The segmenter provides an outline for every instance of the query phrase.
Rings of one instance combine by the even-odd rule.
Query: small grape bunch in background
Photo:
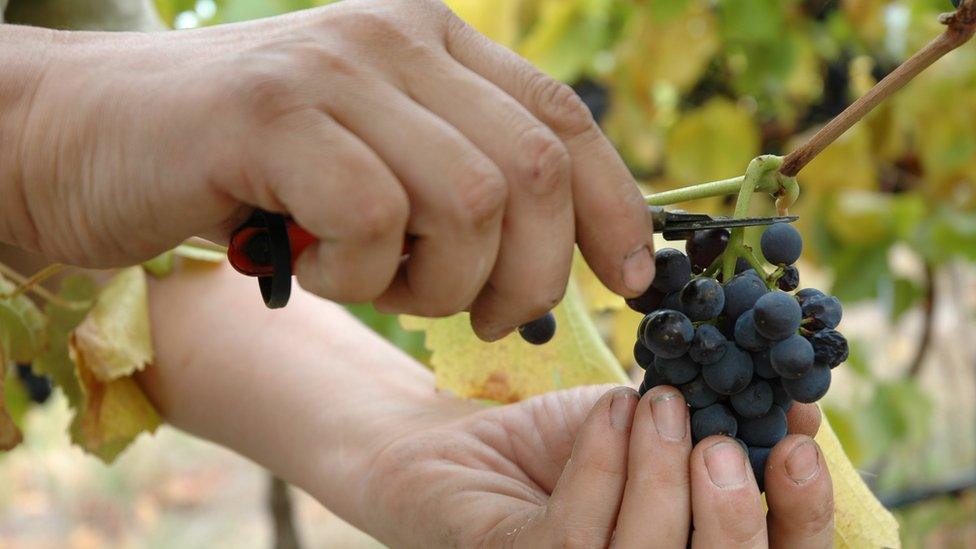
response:
[[[646,371],[640,390],[641,395],[657,385],[675,385],[683,394],[691,410],[691,429],[694,443],[717,433],[737,438],[747,448],[752,468],[762,490],[764,466],[773,446],[787,435],[787,413],[794,402],[813,403],[825,395],[831,383],[831,371],[848,357],[848,342],[836,329],[843,313],[839,300],[813,288],[789,294],[799,287],[799,272],[794,264],[802,252],[803,242],[798,230],[786,223],[771,225],[761,236],[761,253],[776,270],[767,275],[754,257],[751,263],[740,257],[734,277],[721,283],[717,267],[728,245],[730,234],[724,228],[698,232],[686,241],[686,254],[672,247],[659,250],[655,255],[657,274],[652,286],[642,296],[626,301],[631,308],[643,314],[634,348],[636,363]]]

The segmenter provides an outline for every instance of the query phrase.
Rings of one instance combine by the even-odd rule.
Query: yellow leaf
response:
[[[4,386],[6,375],[6,366],[7,358],[0,342],[0,451],[7,451],[17,446],[22,440],[22,433],[7,410],[6,405]]]
[[[575,280],[571,280],[564,300],[553,312],[557,321],[557,331],[553,340],[542,346],[531,346],[514,333],[500,341],[490,344],[480,341],[470,329],[468,315],[464,313],[443,319],[421,319],[413,317],[400,317],[405,330],[426,330],[426,346],[432,353],[431,360],[438,388],[448,390],[461,397],[489,400],[506,403],[517,401],[547,392],[580,385],[610,383],[630,383],[619,364],[600,337],[587,312]]]
[[[71,355],[76,365],[76,374],[81,383],[83,406],[76,414],[71,427],[72,441],[109,464],[143,431],[152,433],[162,423],[158,413],[132,377],[125,377],[106,382],[101,381],[88,367],[84,356],[75,352],[74,335],[71,336]]]
[[[870,128],[864,124],[858,124],[849,130],[811,161],[798,178],[805,195],[831,190],[873,189],[877,187],[877,177],[871,145]],[[793,140],[790,150],[802,144],[809,135],[805,135]]]
[[[760,139],[758,127],[751,115],[741,107],[727,99],[717,98],[709,101],[699,108],[690,112],[680,119],[672,129],[667,142],[665,171],[668,176],[682,182],[699,182],[729,178],[741,173],[753,158],[759,153]]]
[[[6,354],[10,360],[23,363],[30,362],[41,353],[46,345],[46,321],[43,315],[30,298],[22,294],[11,298],[0,298],[0,344],[4,345]],[[0,296],[9,295],[17,289],[16,285],[0,276]]]
[[[854,468],[825,416],[815,439],[822,450],[832,478],[835,507],[835,546],[842,548],[882,547],[889,548],[900,547],[897,521],[882,505],[875,497]]]
[[[446,0],[446,4],[462,19],[474,28],[494,41],[511,48],[515,45],[518,35],[518,15],[523,0],[493,0],[490,4],[482,0]]]
[[[634,348],[637,335],[637,328],[644,316],[628,308],[623,308],[613,313],[612,321],[611,344],[614,353],[616,357],[623,365],[635,365],[634,354]]]
[[[94,306],[86,318],[73,332],[70,342],[75,363],[83,362],[99,381],[105,382],[129,375],[144,368],[153,358],[148,308],[147,287],[144,273],[141,267],[131,267],[118,273],[102,290]]]

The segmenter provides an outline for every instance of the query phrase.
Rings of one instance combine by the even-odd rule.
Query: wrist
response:
[[[28,122],[35,105],[35,100],[53,59],[63,46],[59,36],[65,34],[52,30],[0,24],[0,196],[5,197],[0,202],[0,241],[11,243],[36,250],[37,235],[24,198],[24,171],[23,160],[26,143]]]

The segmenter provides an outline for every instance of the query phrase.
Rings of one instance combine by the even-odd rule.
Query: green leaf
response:
[[[26,295],[22,294],[16,297],[4,299],[0,299],[0,343],[4,348],[6,354],[10,360],[23,363],[30,362],[43,350],[46,342],[45,332],[46,322],[44,316],[32,301]],[[16,289],[15,285],[0,276],[0,295],[9,295]]]
[[[880,287],[885,284],[891,275],[888,265],[888,246],[871,246],[866,248],[856,247],[848,247],[840,249],[832,258],[834,269],[834,281],[831,288],[831,293],[839,298],[843,302],[852,302],[877,297]]]
[[[712,99],[700,108],[688,113],[675,124],[670,133],[666,147],[667,157],[665,169],[668,176],[682,182],[698,182],[723,179],[743,173],[747,165],[759,152],[760,139],[758,127],[750,115],[738,105],[726,99]]]
[[[594,56],[607,46],[607,33],[610,2],[603,0],[548,0],[542,6],[539,19],[519,46],[518,52],[544,72],[561,81],[572,82],[579,78],[588,67]]]
[[[65,394],[71,407],[77,410],[81,405],[82,395],[79,381],[75,373],[75,367],[69,356],[68,345],[68,338],[71,331],[82,322],[88,312],[88,308],[70,309],[48,302],[45,306],[45,312],[48,318],[47,334],[48,346],[44,351],[33,363],[33,368],[37,373],[47,375]],[[83,275],[73,275],[63,279],[58,295],[62,300],[81,303],[93,303],[98,290],[92,279]]]
[[[142,266],[147,271],[157,277],[163,277],[168,275],[172,272],[174,265],[174,251],[168,251],[156,257],[143,263]]]
[[[925,294],[924,289],[911,280],[903,277],[897,277],[892,280],[892,300],[890,310],[890,314],[892,322],[897,322],[903,314],[915,306]]]
[[[944,263],[953,258],[963,258],[971,261],[976,260],[976,216],[971,212],[965,212],[944,208],[923,223],[918,234],[916,249],[920,253],[934,263]]]

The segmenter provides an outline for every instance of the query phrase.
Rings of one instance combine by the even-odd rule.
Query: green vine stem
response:
[[[652,194],[645,196],[645,202],[652,206],[664,206],[692,200],[729,195],[738,192],[744,180],[744,175],[729,179],[709,182]]]
[[[756,158],[749,164],[737,198],[733,218],[747,218],[752,196],[763,181],[773,181],[778,191],[780,186],[778,177],[766,177],[770,174],[775,174],[782,164],[782,157],[767,155]],[[744,228],[739,228],[732,229],[728,246],[722,257],[723,261],[722,271],[724,280],[728,281],[734,276],[736,259],[744,252]]]
[[[91,306],[91,303],[87,301],[67,301],[49,291],[38,283],[42,280],[60,271],[62,267],[59,265],[53,265],[46,268],[29,278],[25,277],[16,271],[1,262],[0,263],[0,274],[8,278],[19,286],[12,294],[8,296],[0,294],[0,298],[9,298],[20,294],[24,292],[29,291],[34,293],[43,299],[60,307],[73,310],[81,310]]]

